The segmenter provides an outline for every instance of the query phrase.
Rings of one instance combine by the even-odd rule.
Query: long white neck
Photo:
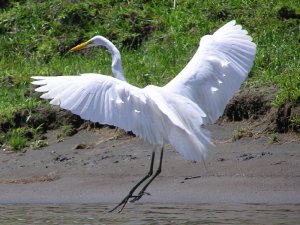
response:
[[[125,81],[126,81],[126,79],[124,75],[121,60],[121,55],[119,51],[112,42],[111,42],[107,39],[101,36],[98,36],[97,39],[100,40],[101,40],[99,44],[106,47],[111,54],[112,58],[112,73],[114,77],[120,80]]]
[[[112,72],[114,77],[120,80],[125,81],[126,81],[126,79],[124,75],[121,60],[121,55],[118,49],[114,46],[113,45],[114,49],[112,52],[109,48],[109,50],[112,56]]]

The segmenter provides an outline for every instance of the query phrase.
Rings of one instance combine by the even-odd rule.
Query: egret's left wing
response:
[[[33,85],[39,85],[36,91],[41,92],[45,92],[40,98],[51,99],[50,103],[58,106],[80,116],[81,118],[104,124],[114,125],[127,131],[131,131],[138,136],[152,144],[162,145],[167,141],[179,152],[188,159],[194,160],[198,160],[205,156],[206,146],[210,143],[209,138],[209,134],[200,127],[202,123],[202,118],[206,116],[196,105],[183,97],[161,92],[158,87],[149,87],[141,89],[125,82],[111,77],[98,74],[83,74],[78,76],[34,77]],[[193,123],[188,120],[191,118],[198,118],[197,122]]]

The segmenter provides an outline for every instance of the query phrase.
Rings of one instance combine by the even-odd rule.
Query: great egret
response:
[[[142,139],[154,145],[149,173],[133,187],[128,194],[112,211],[119,207],[123,209],[129,200],[133,202],[140,199],[149,185],[161,171],[164,145],[169,142],[182,156],[189,160],[200,160],[205,156],[207,147],[211,142],[208,132],[201,125],[215,122],[222,114],[226,105],[233,96],[247,76],[252,66],[256,52],[256,45],[252,42],[252,38],[235,21],[231,21],[219,29],[212,35],[207,35],[201,38],[199,47],[192,59],[176,77],[163,87],[150,85],[142,89],[127,83],[122,71],[121,58],[119,51],[110,41],[103,37],[97,36],[71,49],[70,52],[94,46],[105,46],[110,52],[112,56],[112,72],[115,78],[99,74],[83,74],[76,76],[37,76],[32,78],[36,80],[32,84],[41,86],[36,91],[45,93],[40,97],[46,99],[52,99],[50,103],[71,111],[85,119],[103,124],[109,124],[122,128],[127,131],[131,131]],[[157,148],[161,149],[159,166],[156,173],[152,176],[155,153]],[[153,177],[145,185],[138,194],[134,195],[135,190],[147,179]]]

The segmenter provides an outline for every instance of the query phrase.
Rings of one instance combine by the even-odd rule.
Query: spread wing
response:
[[[154,110],[148,103],[149,99],[143,91],[142,89],[133,86],[127,83],[111,77],[98,74],[83,74],[79,76],[61,76],[45,77],[41,76],[31,77],[37,81],[31,82],[35,85],[40,85],[35,91],[42,92],[46,92],[40,97],[46,99],[51,99],[50,103],[52,104],[68,110],[84,119],[105,124],[114,125],[128,131],[132,131],[137,135],[152,143],[155,138],[149,135],[153,129],[153,116],[146,116],[145,112]],[[149,115],[155,115],[153,113]]]
[[[208,133],[201,129],[202,119],[205,115],[194,103],[182,96],[173,96],[161,91],[159,87],[148,87],[141,89],[131,85],[126,82],[111,77],[98,74],[83,74],[79,76],[31,77],[36,80],[32,84],[41,86],[35,90],[41,92],[46,92],[40,97],[46,99],[51,99],[50,103],[58,106],[80,116],[81,118],[104,124],[114,125],[127,131],[131,131],[138,136],[152,144],[162,145],[167,141],[179,152],[188,159],[195,160],[201,159],[205,155],[206,147],[210,142]],[[196,124],[191,122],[184,118],[184,114],[194,118],[199,118]],[[188,109],[188,113],[180,108]]]
[[[240,25],[235,25],[235,21],[231,21],[219,29],[212,35],[207,35],[201,38],[199,48],[193,57],[183,70],[172,80],[164,87],[170,92],[177,93],[190,99],[196,103],[206,113],[207,117],[204,123],[213,123],[222,115],[225,108],[229,101],[233,96],[247,76],[252,67],[256,51],[256,46],[252,41],[252,39]]]

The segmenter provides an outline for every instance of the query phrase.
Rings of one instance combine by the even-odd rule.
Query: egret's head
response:
[[[87,48],[101,45],[105,45],[105,43],[107,39],[101,36],[96,36],[94,37],[89,40],[74,47],[68,51],[68,53],[76,51]]]

